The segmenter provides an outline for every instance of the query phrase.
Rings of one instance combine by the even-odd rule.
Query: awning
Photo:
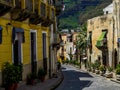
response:
[[[17,33],[24,33],[24,30],[21,28],[13,28],[14,32]]]
[[[15,41],[16,33],[22,33],[22,42],[25,42],[24,30],[21,28],[17,28],[13,27],[12,34],[12,42],[14,42]]]
[[[81,58],[84,60],[85,60],[88,58],[86,57]]]
[[[103,31],[98,40],[97,41],[96,46],[99,47],[103,46],[103,42],[102,42],[107,32],[108,31]]]
[[[1,25],[0,28],[1,31],[3,29]]]
[[[91,45],[91,41],[92,33],[89,33],[89,35],[87,41],[87,45]]]

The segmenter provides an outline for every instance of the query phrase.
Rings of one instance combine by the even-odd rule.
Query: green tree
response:
[[[86,55],[87,41],[87,25],[85,24],[81,26],[79,36],[78,34],[78,39],[76,43],[77,55],[80,55],[80,62],[81,64],[81,59],[84,53]]]
[[[86,24],[85,24],[81,26],[79,36],[78,34],[78,39],[76,43],[77,49],[79,49],[82,53],[85,49],[86,51],[87,43],[87,29]]]

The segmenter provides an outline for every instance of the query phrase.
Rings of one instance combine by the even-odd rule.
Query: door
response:
[[[109,62],[108,53],[108,49],[104,49],[103,51],[102,49],[102,58],[103,62],[102,60],[103,64],[103,65],[108,66],[109,66]]]
[[[36,73],[37,72],[37,68],[36,55],[36,33],[35,32],[31,32],[31,69],[32,73]]]
[[[43,49],[43,67],[46,72],[47,72],[47,56],[46,51],[47,53],[46,49],[47,51],[46,46],[46,33],[42,33],[42,37]]]
[[[22,63],[21,60],[21,56],[22,58],[21,53],[21,48],[22,38],[22,34],[20,33],[16,33],[15,42],[14,40],[13,47],[13,56],[14,64],[17,65],[21,64]]]
[[[114,53],[114,68],[116,68],[118,60],[117,62],[117,56],[118,58],[117,54],[117,50],[115,48]]]

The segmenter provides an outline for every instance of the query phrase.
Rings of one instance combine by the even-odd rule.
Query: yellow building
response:
[[[50,53],[49,55],[50,38],[50,34],[51,30],[50,25],[51,25],[54,27],[56,27],[56,19],[55,17],[57,13],[59,13],[56,2],[53,3],[57,6],[55,8],[52,3],[49,1],[53,1],[51,0],[12,0],[8,1],[4,0],[1,0],[0,2],[0,6],[3,8],[0,8],[0,49],[1,47],[0,54],[0,85],[2,81],[2,76],[1,72],[2,64],[5,62],[9,62],[14,64],[17,65],[21,63],[23,64],[23,68],[22,79],[24,80],[26,79],[26,75],[31,72],[37,72],[37,71],[39,67],[43,67],[48,73],[49,69],[49,61]],[[57,10],[54,9],[56,8]],[[56,28],[51,28],[54,29]]]
[[[60,47],[58,55],[60,60],[62,59],[60,57],[64,56],[64,59],[62,60],[66,60],[66,59],[70,60],[70,56],[68,55],[72,54],[73,56],[73,58],[71,59],[75,60],[76,58],[76,53],[75,55],[76,51],[76,47],[75,43],[77,40],[78,32],[74,32],[70,34],[66,33],[61,34],[62,42],[61,49]]]

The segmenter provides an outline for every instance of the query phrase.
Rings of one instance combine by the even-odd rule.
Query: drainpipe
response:
[[[116,15],[117,19],[116,17],[117,23],[117,34],[118,38],[116,39],[120,38],[120,34],[119,29],[120,29],[119,22],[120,19],[119,15],[120,17],[119,7],[117,6],[117,10],[118,8],[117,13],[117,17]],[[118,42],[118,62],[116,63],[120,62],[120,42]],[[117,2],[117,4],[118,6],[119,2]]]
[[[113,42],[112,49],[112,63],[113,63],[112,67],[115,68],[115,60],[114,55],[115,57],[114,53],[115,55],[114,44],[114,38],[115,34],[114,36],[115,32],[114,29],[115,31],[115,22],[114,17],[112,17],[113,25],[113,37],[112,44]]]

